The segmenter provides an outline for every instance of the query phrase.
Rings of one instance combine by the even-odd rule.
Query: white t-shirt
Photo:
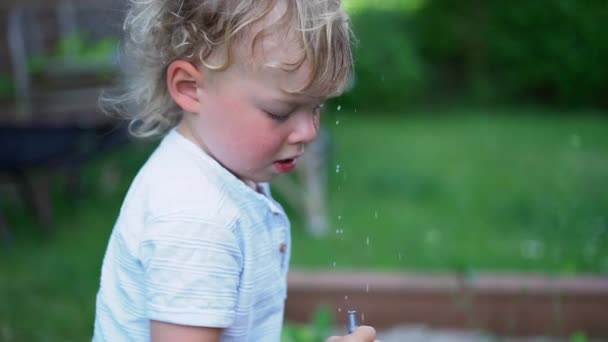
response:
[[[222,341],[279,341],[286,296],[286,283],[291,245],[289,222],[282,207],[270,197],[268,183],[260,184],[263,194],[253,190],[175,130],[166,136],[135,178],[126,197],[111,236],[103,263],[100,288],[97,296],[94,341],[146,341],[150,340],[149,321],[154,320],[184,325],[224,328]]]

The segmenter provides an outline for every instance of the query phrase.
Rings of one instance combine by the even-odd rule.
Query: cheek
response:
[[[232,101],[228,98],[219,100],[217,99],[208,106],[201,115],[206,118],[202,123],[203,127],[209,137],[213,137],[213,140],[218,141],[224,145],[232,145],[235,140],[240,140],[239,135],[247,130],[248,122],[243,118],[247,117],[244,106],[236,101]]]
[[[283,140],[280,133],[275,130],[269,129],[265,123],[257,121],[251,121],[250,123],[242,127],[241,134],[236,136],[238,142],[239,148],[247,152],[246,158],[250,157],[253,158],[267,157],[275,154],[281,150]]]
[[[217,122],[216,126],[221,126],[224,133],[221,139],[225,148],[231,151],[231,155],[240,155],[241,160],[249,160],[263,158],[275,153],[281,148],[285,133],[271,121],[258,109],[254,106],[242,100],[232,97],[223,98],[215,109],[216,113],[215,118],[222,122]]]
[[[223,97],[220,102],[220,107],[219,109],[229,115],[238,115],[243,112],[246,108],[246,104],[237,97],[229,96],[227,97]]]

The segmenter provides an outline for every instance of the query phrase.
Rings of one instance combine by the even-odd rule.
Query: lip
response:
[[[297,156],[293,158],[287,158],[278,160],[273,163],[274,168],[279,172],[282,173],[290,172],[291,171],[295,168],[297,160]]]

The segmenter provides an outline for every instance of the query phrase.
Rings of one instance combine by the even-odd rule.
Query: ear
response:
[[[182,60],[173,61],[168,67],[166,75],[167,87],[170,95],[178,106],[182,108],[184,111],[194,113],[198,112],[199,104],[199,99],[197,95],[197,89],[202,79],[202,74],[192,63]]]

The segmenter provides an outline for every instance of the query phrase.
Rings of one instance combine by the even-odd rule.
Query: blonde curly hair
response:
[[[124,82],[118,91],[106,92],[99,100],[104,111],[121,115],[130,120],[130,130],[133,135],[141,137],[163,134],[178,124],[183,114],[170,96],[166,84],[166,71],[169,64],[176,60],[185,60],[212,70],[221,71],[240,61],[235,58],[234,45],[239,43],[253,25],[263,20],[279,2],[284,1],[286,10],[279,20],[256,33],[251,42],[251,51],[267,35],[278,30],[294,33],[302,52],[297,62],[279,66],[286,70],[296,70],[306,61],[310,71],[308,81],[303,87],[292,91],[330,97],[338,95],[344,91],[352,75],[351,33],[347,16],[340,7],[340,0],[130,0],[123,29],[124,33],[121,52]]]

